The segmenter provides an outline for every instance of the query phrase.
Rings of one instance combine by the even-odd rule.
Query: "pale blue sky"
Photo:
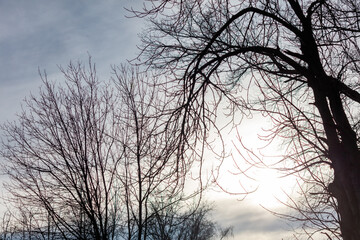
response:
[[[15,120],[15,112],[20,112],[21,101],[32,92],[36,94],[41,84],[38,69],[46,71],[50,80],[61,81],[61,75],[58,69],[58,65],[65,66],[71,61],[87,61],[89,53],[96,64],[99,78],[105,80],[109,79],[112,65],[119,65],[127,60],[136,57],[137,51],[136,45],[140,43],[137,34],[141,31],[143,24],[142,19],[126,18],[124,7],[141,6],[142,0],[105,0],[101,1],[87,0],[0,0],[0,121]],[[234,226],[236,235],[235,239],[248,239],[268,240],[285,238],[284,229],[288,228],[285,224],[275,219],[272,215],[256,205],[251,205],[249,201],[241,202],[223,198],[217,202],[218,211],[214,214],[219,222]]]

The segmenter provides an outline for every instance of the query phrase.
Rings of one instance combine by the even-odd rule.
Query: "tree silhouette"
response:
[[[359,39],[360,6],[358,1],[342,0],[335,1],[319,0],[244,0],[240,1],[220,0],[201,1],[163,0],[149,0],[142,11],[132,11],[138,17],[149,17],[150,26],[142,37],[143,44],[141,58],[145,64],[163,70],[167,77],[168,93],[178,105],[172,113],[170,124],[181,126],[180,133],[183,139],[178,143],[180,151],[191,143],[190,139],[205,139],[210,127],[216,125],[216,111],[221,103],[226,103],[231,113],[240,113],[244,115],[259,112],[273,122],[273,128],[269,130],[267,137],[269,141],[278,137],[284,140],[288,155],[283,159],[288,163],[290,173],[308,171],[307,180],[316,177],[318,166],[328,176],[317,193],[324,196],[318,199],[334,198],[339,216],[339,222],[342,238],[346,240],[360,239],[360,206],[359,117],[358,104],[360,103],[358,63],[360,59]]]
[[[168,107],[166,95],[160,94],[154,84],[156,77],[124,66],[113,68],[113,80],[108,82],[103,82],[98,79],[95,67],[90,60],[87,68],[82,64],[69,64],[68,68],[61,70],[65,78],[63,84],[50,82],[43,74],[43,86],[38,95],[33,95],[25,101],[22,113],[17,121],[1,126],[5,133],[1,154],[4,159],[4,171],[11,179],[6,186],[10,194],[9,200],[13,206],[9,207],[10,215],[4,215],[3,228],[3,238],[19,237],[23,239],[39,238],[46,239],[58,238],[65,239],[140,239],[149,239],[148,226],[156,214],[153,210],[155,200],[162,198],[167,200],[166,208],[189,198],[182,193],[186,175],[190,167],[177,162],[176,142],[180,138],[170,129],[166,128],[167,116],[162,114]]]
[[[186,209],[181,204],[172,204],[169,207],[167,202],[156,201],[152,203],[152,211],[154,216],[149,223],[149,237],[153,240],[169,240],[173,239],[182,240],[186,240],[188,239],[197,240],[225,239],[232,236],[232,227],[224,228],[220,227],[216,222],[211,219],[211,211],[213,210],[209,204],[203,204],[199,206],[190,206],[190,208]]]
[[[64,239],[112,239],[118,227],[114,222],[118,217],[120,209],[116,193],[116,177],[119,163],[124,153],[113,137],[117,132],[115,113],[115,98],[112,92],[98,81],[95,68],[90,61],[88,71],[80,64],[70,64],[67,69],[61,69],[66,81],[64,86],[58,86],[47,80],[46,74],[42,76],[43,86],[38,96],[32,96],[25,102],[25,106],[17,122],[5,124],[3,128],[7,140],[3,144],[2,155],[5,160],[5,170],[11,180],[7,187],[17,205],[23,205],[31,217],[36,218],[37,226],[37,231],[47,230],[46,226],[55,227],[57,233]],[[34,226],[26,224],[29,228]]]
[[[119,96],[117,118],[118,119],[119,131],[114,138],[121,143],[124,154],[121,160],[121,169],[118,170],[117,178],[122,187],[122,192],[117,193],[122,196],[122,205],[125,206],[125,213],[126,239],[148,239],[148,228],[149,222],[154,216],[152,210],[152,202],[160,198],[174,200],[167,202],[167,207],[182,201],[182,198],[173,198],[182,192],[187,168],[180,175],[178,171],[177,159],[175,155],[175,142],[178,138],[174,133],[164,128],[164,124],[166,115],[161,115],[168,107],[162,103],[166,102],[166,97],[159,94],[158,89],[148,83],[149,79],[152,79],[152,85],[156,80],[155,76],[151,77],[149,74],[141,73],[135,69],[130,69],[124,66],[117,68],[113,68],[115,77],[113,79]]]

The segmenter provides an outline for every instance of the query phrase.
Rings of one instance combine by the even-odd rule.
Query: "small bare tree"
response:
[[[149,228],[149,237],[153,240],[170,240],[172,239],[185,240],[189,239],[198,240],[225,239],[232,236],[232,227],[223,228],[218,225],[218,223],[211,218],[211,213],[212,209],[209,204],[203,203],[199,206],[197,204],[194,206],[188,206],[178,203],[169,205],[169,200],[158,200],[152,203],[151,211],[152,211],[154,217],[150,220],[148,228]]]

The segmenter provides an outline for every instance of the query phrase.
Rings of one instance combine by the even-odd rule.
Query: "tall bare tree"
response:
[[[143,46],[142,57],[148,65],[164,70],[165,74],[173,73],[172,79],[168,76],[168,93],[178,105],[172,113],[172,122],[180,125],[184,141],[179,142],[179,149],[188,144],[187,140],[193,137],[204,137],[210,125],[214,125],[216,117],[215,113],[221,101],[228,103],[229,111],[247,114],[259,112],[273,121],[273,128],[269,130],[268,139],[282,138],[287,145],[288,152],[285,158],[293,172],[309,171],[309,178],[316,176],[316,170],[318,165],[328,175],[319,194],[325,194],[323,199],[331,198],[335,200],[342,239],[348,240],[360,239],[360,194],[359,111],[360,95],[359,91],[360,29],[360,1],[342,0],[333,1],[325,0],[245,0],[237,1],[227,0],[191,1],[173,0],[147,0],[142,11],[133,11],[137,16],[144,17],[148,16],[152,26],[142,36]]]
[[[178,196],[183,189],[183,186],[188,167],[184,166],[180,166],[177,162],[175,143],[179,137],[166,128],[166,115],[161,114],[168,109],[166,102],[166,96],[160,93],[154,85],[156,77],[148,74],[142,73],[135,69],[128,69],[125,65],[114,69],[115,78],[113,79],[119,94],[119,102],[121,102],[116,115],[121,129],[119,133],[115,138],[121,144],[124,154],[117,177],[123,187],[122,196],[123,205],[126,206],[126,210],[127,239],[148,239],[148,223],[155,216],[151,210],[151,203],[160,198],[167,199],[173,199],[173,202],[167,201],[168,207],[182,200],[181,198],[174,198],[174,196]]]
[[[5,170],[12,180],[7,186],[14,199],[35,212],[30,211],[36,218],[40,226],[47,226],[50,218],[51,225],[55,226],[58,233],[65,239],[113,239],[117,230],[116,219],[119,213],[119,208],[117,196],[119,190],[115,187],[118,165],[124,153],[112,136],[117,134],[117,128],[114,107],[116,101],[111,90],[105,87],[98,81],[94,65],[90,61],[88,71],[80,64],[70,64],[67,69],[61,69],[66,80],[63,86],[58,86],[48,81],[46,75],[42,75],[43,87],[38,96],[32,96],[26,100],[23,112],[19,117],[17,122],[7,124],[3,126],[7,140],[2,151],[2,156],[6,159]],[[41,215],[36,213],[39,209],[46,214]]]

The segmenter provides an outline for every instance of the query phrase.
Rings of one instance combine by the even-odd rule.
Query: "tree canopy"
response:
[[[138,59],[149,66],[163,70],[165,74],[173,73],[172,77],[167,77],[167,84],[176,87],[168,88],[168,92],[179,105],[173,111],[172,123],[178,122],[184,139],[180,144],[189,144],[189,139],[206,138],[206,133],[211,125],[216,127],[216,111],[223,102],[234,113],[248,114],[258,112],[272,120],[273,126],[268,133],[268,139],[281,138],[286,144],[287,153],[284,159],[288,164],[290,173],[299,172],[307,172],[306,181],[318,186],[314,194],[318,205],[325,206],[331,198],[336,202],[334,212],[329,213],[338,224],[343,239],[359,239],[360,214],[359,109],[360,98],[359,87],[359,60],[360,6],[358,1],[342,0],[335,1],[319,0],[243,0],[239,1],[223,0],[196,1],[166,0],[149,0],[142,11],[132,11],[136,16],[147,17],[150,26],[142,37],[142,52]],[[338,236],[337,228],[326,227],[326,222],[322,220],[321,228],[327,230],[327,234]],[[310,211],[315,215],[320,216],[321,212]],[[308,215],[307,220],[314,220]]]
[[[76,64],[70,63],[68,67],[61,70],[65,80],[62,84],[51,82],[46,75],[42,75],[43,85],[38,95],[31,95],[25,102],[22,113],[16,121],[2,125],[5,136],[0,154],[4,159],[3,170],[10,178],[6,185],[8,192],[9,213],[4,215],[1,224],[1,239],[126,239],[130,240],[163,239],[155,236],[164,230],[168,239],[186,239],[191,235],[193,239],[210,239],[220,234],[220,229],[214,221],[208,219],[210,210],[207,206],[197,209],[199,202],[190,210],[186,209],[185,201],[188,197],[182,192],[185,176],[189,168],[177,162],[175,147],[178,136],[164,128],[165,120],[161,113],[167,109],[166,96],[158,94],[158,89],[153,86],[155,76],[139,73],[136,69],[123,66],[113,68],[113,80],[108,82],[99,80],[94,66],[90,60],[88,68],[80,63]],[[183,223],[189,228],[186,233],[181,228]],[[151,85],[146,78],[151,78]]]

